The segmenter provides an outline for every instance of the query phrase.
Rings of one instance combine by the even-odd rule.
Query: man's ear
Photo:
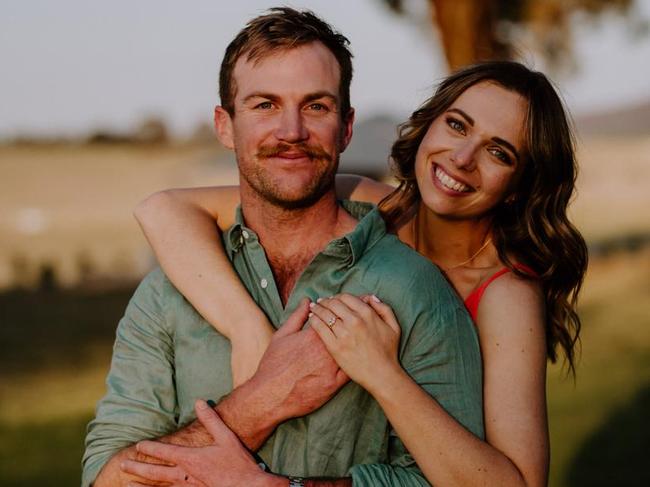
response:
[[[222,106],[216,106],[214,112],[214,125],[218,140],[227,148],[234,151],[233,123],[231,116]]]
[[[353,127],[355,112],[354,108],[350,108],[347,114],[344,116],[343,121],[342,133],[341,146],[340,152],[342,153],[346,149],[350,142],[353,134]]]

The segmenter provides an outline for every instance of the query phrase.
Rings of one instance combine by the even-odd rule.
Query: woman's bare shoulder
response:
[[[336,192],[338,197],[342,199],[348,199],[358,201],[364,201],[373,203],[377,203],[396,188],[388,184],[380,182],[370,178],[362,176],[350,174],[339,174],[336,178]]]
[[[523,278],[512,272],[508,272],[490,283],[483,294],[478,310],[477,321],[480,333],[486,337],[492,337],[499,340],[521,344],[521,340],[527,341],[531,339],[535,342],[545,335],[545,306],[542,288],[538,280]]]

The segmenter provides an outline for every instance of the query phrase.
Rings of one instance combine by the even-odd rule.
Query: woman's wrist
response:
[[[369,393],[378,400],[382,397],[390,395],[396,386],[402,381],[409,380],[409,376],[397,361],[388,361],[380,368],[375,368],[373,374],[362,385]]]
[[[258,342],[268,342],[268,340],[275,330],[264,313],[258,307],[240,316],[235,316],[231,318],[228,331],[229,337],[232,341]]]

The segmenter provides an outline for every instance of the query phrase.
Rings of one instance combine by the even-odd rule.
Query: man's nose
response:
[[[473,170],[475,167],[477,151],[479,150],[480,145],[478,142],[466,139],[452,151],[450,158],[452,162],[457,168],[469,171]]]
[[[294,143],[306,140],[310,136],[304,122],[301,111],[298,109],[284,109],[279,120],[279,124],[276,130],[275,136],[279,140],[290,143]]]

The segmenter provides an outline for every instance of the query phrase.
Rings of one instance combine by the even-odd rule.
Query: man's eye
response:
[[[271,109],[272,107],[272,103],[267,101],[268,102],[263,102],[258,104],[255,108],[264,110]]]
[[[450,128],[460,133],[465,133],[465,124],[461,121],[457,119],[452,117],[447,117],[446,122]]]
[[[313,103],[309,105],[308,108],[313,111],[323,111],[327,110],[327,107],[324,105],[320,103]]]

